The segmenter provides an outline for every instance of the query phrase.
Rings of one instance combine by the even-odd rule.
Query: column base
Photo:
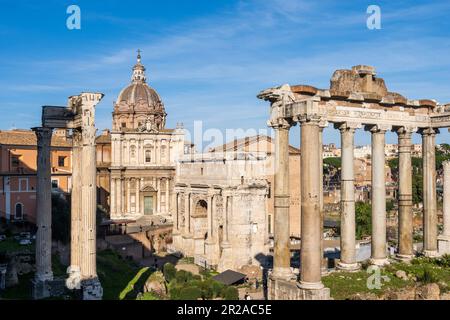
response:
[[[356,263],[345,263],[340,261],[340,262],[337,263],[336,268],[343,271],[352,272],[356,272],[360,270],[360,264]]]
[[[414,257],[414,255],[401,254],[397,253],[399,254],[396,254],[395,259],[402,262],[410,262]]]
[[[371,265],[375,265],[380,267],[385,266],[390,264],[389,260],[386,258],[371,258],[369,261],[369,262]]]
[[[45,280],[33,279],[32,282],[32,296],[34,300],[46,299],[52,296],[51,291],[51,281]]]
[[[450,236],[442,236],[442,235],[438,237],[438,251],[439,255],[441,255],[450,254]]]
[[[55,278],[57,279],[48,280],[32,279],[32,296],[34,300],[46,299],[47,298],[61,296],[65,293],[65,285],[64,287],[65,282],[63,278]]]
[[[295,281],[297,278],[290,268],[274,268],[271,274],[271,276],[273,279],[277,279],[287,281]]]
[[[322,283],[315,284],[309,283],[306,285],[308,288],[303,287],[306,283],[300,284],[295,281],[288,281],[271,277],[268,280],[268,299],[271,300],[327,300],[331,299],[330,294],[329,288],[325,288]]]
[[[81,284],[83,300],[102,300],[103,293],[103,289],[100,282],[98,278],[94,278],[90,279],[82,280]]]
[[[434,258],[439,257],[439,254],[437,250],[424,250],[423,253],[424,256],[430,258]]]

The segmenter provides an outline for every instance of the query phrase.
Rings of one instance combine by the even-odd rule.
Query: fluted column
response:
[[[372,229],[371,252],[371,263],[377,265],[384,265],[388,263],[386,249],[387,251],[386,232],[386,203],[385,158],[384,147],[385,149],[385,133],[388,128],[377,126],[371,126],[369,128],[372,138],[372,193]]]
[[[320,186],[319,177],[320,163],[319,156],[319,120],[314,117],[304,116],[299,119],[301,126],[301,227],[301,263],[300,288],[310,290],[317,290],[325,288],[321,281],[321,253],[320,216],[319,193]]]
[[[80,239],[81,207],[81,199],[82,194],[81,190],[82,180],[81,156],[82,140],[81,130],[74,129],[72,137],[73,143],[72,173],[72,183],[71,206],[71,266],[72,272],[80,273],[81,247]]]
[[[413,224],[412,201],[412,174],[411,151],[411,138],[412,132],[411,128],[401,127],[396,130],[398,136],[399,160],[398,171],[399,169],[398,193],[398,205],[399,209],[398,218],[398,249],[397,258],[401,260],[410,260],[413,256]]]
[[[354,135],[357,125],[348,123],[344,123],[337,126],[339,128],[341,135],[341,220],[341,231],[340,242],[341,254],[340,261],[337,265],[339,269],[352,271],[358,269],[358,265],[356,261],[356,244],[355,233],[356,229],[355,216],[355,201],[354,168]]]
[[[126,205],[127,209],[126,211],[127,213],[131,213],[131,183],[131,178],[127,178],[126,181],[127,181],[126,188],[126,201],[127,199]]]
[[[52,232],[51,223],[52,217],[51,194],[51,145],[52,129],[39,127],[33,129],[37,137],[37,186],[36,191],[37,195],[36,202],[36,223],[37,227],[36,240],[36,269],[35,280],[44,282],[53,280],[52,265],[51,259],[52,237]]]
[[[437,220],[436,177],[435,152],[435,136],[438,132],[437,129],[428,128],[421,130],[422,137],[423,167],[423,242],[423,251],[426,256],[433,257],[437,256],[437,232],[438,234],[437,226],[438,218]]]
[[[281,122],[273,126],[275,133],[275,161],[274,190],[274,237],[273,260],[273,270],[272,277],[282,279],[291,279],[293,276],[290,266],[290,238],[289,195],[289,134],[290,124],[286,122]]]
[[[81,241],[81,274],[83,279],[92,279],[97,277],[96,266],[96,210],[97,206],[96,195],[96,185],[95,180],[96,176],[95,147],[95,137],[96,129],[91,121],[89,126],[86,123],[82,130],[83,139],[82,140],[81,162],[82,166],[82,180],[81,223],[81,233],[80,237]]]

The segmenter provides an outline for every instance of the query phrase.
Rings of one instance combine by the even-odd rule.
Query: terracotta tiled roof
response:
[[[3,145],[31,146],[36,146],[37,142],[35,133],[31,130],[17,129],[12,130],[0,130],[0,144]],[[52,147],[71,147],[71,141],[63,138],[59,136],[53,135],[52,138]]]
[[[269,136],[263,135],[257,135],[255,136],[247,137],[235,140],[220,146],[216,147],[215,147],[210,151],[214,152],[218,152],[231,151],[237,150],[243,147],[255,142],[258,143],[264,141],[266,141],[270,143],[274,143],[273,139]],[[300,153],[300,149],[297,148],[291,145],[289,145],[289,152],[292,153]]]

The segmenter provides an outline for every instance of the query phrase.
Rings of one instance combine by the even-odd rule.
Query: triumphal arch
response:
[[[44,106],[42,114],[42,127],[34,128],[37,138],[38,155],[37,162],[37,224],[36,247],[36,273],[33,282],[33,298],[38,299],[58,295],[57,281],[53,278],[51,256],[52,241],[51,230],[52,213],[51,198],[51,176],[50,145],[53,128],[72,129],[73,152],[72,161],[71,229],[71,264],[68,270],[69,277],[66,281],[66,286],[72,290],[76,289],[81,290],[83,300],[96,300],[102,298],[103,290],[97,275],[96,266],[96,211],[97,207],[95,141],[96,134],[95,123],[95,107],[104,95],[100,93],[81,93],[80,95],[69,97],[67,107],[51,106]]]
[[[433,257],[438,255],[438,224],[436,191],[435,138],[441,128],[450,127],[450,105],[442,105],[431,99],[410,100],[398,93],[388,91],[383,79],[376,76],[375,69],[370,66],[358,65],[349,70],[338,70],[334,72],[329,89],[320,89],[306,85],[286,85],[262,91],[257,97],[271,103],[269,125],[274,129],[276,138],[275,210],[274,241],[274,265],[269,282],[269,299],[329,299],[329,290],[321,282],[322,238],[321,229],[323,213],[322,160],[322,130],[330,124],[340,131],[342,154],[341,189],[341,258],[337,268],[345,270],[357,270],[355,243],[355,195],[353,163],[354,134],[356,130],[365,130],[371,133],[372,163],[372,226],[371,263],[380,266],[388,263],[386,233],[385,135],[388,130],[398,134],[399,156],[399,184],[398,196],[399,218],[399,241],[397,259],[410,260],[413,255],[411,136],[414,132],[421,134],[423,147],[423,254]],[[301,129],[301,238],[301,269],[299,282],[293,275],[290,266],[288,163],[289,129],[298,123]],[[449,234],[439,236],[439,244],[448,245]]]

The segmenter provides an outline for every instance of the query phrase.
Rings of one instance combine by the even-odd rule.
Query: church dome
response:
[[[138,51],[137,62],[133,69],[131,83],[121,91],[115,103],[113,115],[113,129],[118,130],[137,130],[142,127],[146,123],[151,123],[153,128],[160,130],[164,128],[166,115],[163,103],[158,93],[146,83],[145,67],[141,62],[140,50]]]

